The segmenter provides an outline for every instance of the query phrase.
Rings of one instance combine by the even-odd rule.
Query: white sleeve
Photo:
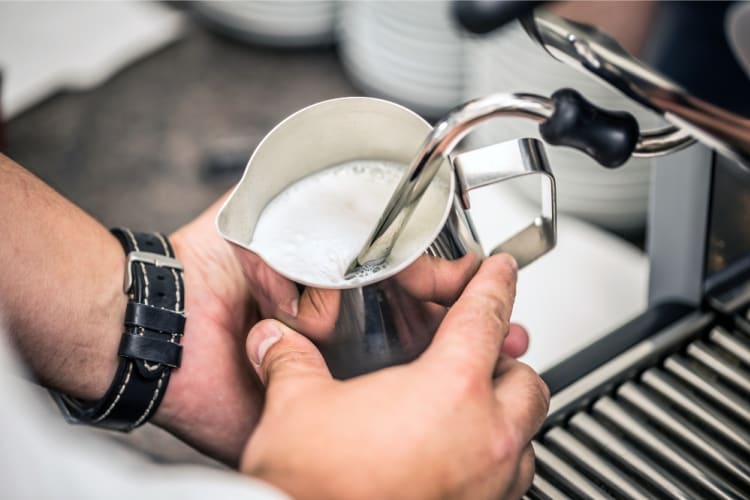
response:
[[[21,500],[51,498],[85,500],[118,499],[136,500],[193,499],[199,500],[240,499],[274,500],[288,497],[266,484],[230,471],[212,469],[208,467],[158,464],[136,452],[128,450],[91,433],[76,432],[60,418],[53,418],[36,398],[23,379],[17,363],[0,331],[0,463],[0,497]]]

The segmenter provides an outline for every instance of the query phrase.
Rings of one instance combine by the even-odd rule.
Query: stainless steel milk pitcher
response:
[[[313,287],[325,304],[314,324],[301,325],[289,320],[291,326],[312,339],[321,350],[334,377],[345,378],[414,359],[425,350],[447,310],[474,274],[485,256],[471,221],[467,192],[487,185],[526,175],[541,174],[541,212],[528,226],[491,252],[509,252],[522,267],[550,250],[556,242],[555,184],[541,143],[534,139],[520,139],[445,157],[435,177],[448,185],[442,212],[435,215],[430,239],[413,243],[417,249],[412,258],[391,264],[385,272],[343,288],[319,290],[316,283],[289,276],[284,269],[272,269],[295,282],[300,290]],[[381,160],[409,164],[432,127],[415,113],[397,104],[374,98],[352,97],[325,101],[300,110],[277,125],[262,141],[252,156],[241,180],[218,214],[217,227],[224,238],[253,253],[253,232],[263,209],[274,197],[296,181],[326,168],[354,160]]]

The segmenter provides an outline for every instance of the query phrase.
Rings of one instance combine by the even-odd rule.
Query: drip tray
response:
[[[525,498],[538,499],[589,498],[599,499],[706,498],[747,498],[750,493],[750,326],[744,313],[726,321],[709,312],[691,314],[679,322],[633,347],[553,396],[549,418],[533,444],[536,455],[536,476]]]

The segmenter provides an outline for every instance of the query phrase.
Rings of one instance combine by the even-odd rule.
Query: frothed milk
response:
[[[436,236],[446,212],[450,193],[446,182],[437,177],[430,185],[385,263],[347,280],[344,276],[346,268],[359,251],[377,222],[403,174],[405,166],[394,162],[364,160],[346,163],[328,168],[300,180],[288,187],[271,201],[262,212],[254,231],[250,248],[261,256],[271,267],[295,281],[313,286],[337,288],[353,286],[394,269],[417,257]]]

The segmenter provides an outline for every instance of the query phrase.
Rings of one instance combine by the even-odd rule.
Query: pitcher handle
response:
[[[540,214],[526,227],[495,247],[489,254],[507,252],[515,258],[520,268],[527,265],[554,248],[557,236],[556,221],[556,191],[555,180],[548,163],[543,145],[539,140],[531,138],[523,138],[497,144],[452,156],[450,159],[456,172],[463,205],[465,209],[471,208],[468,196],[470,191],[485,186],[528,175],[542,175],[541,208]]]

